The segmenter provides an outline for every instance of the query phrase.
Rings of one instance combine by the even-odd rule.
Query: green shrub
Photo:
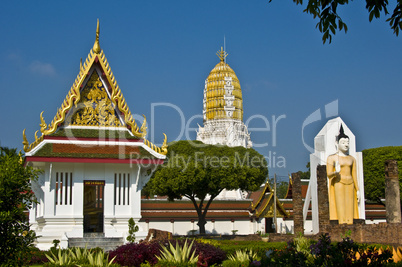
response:
[[[31,189],[31,182],[37,179],[39,172],[32,167],[28,166],[24,166],[24,162],[22,155],[18,155],[15,149],[9,149],[5,147],[0,147],[0,239],[0,264],[3,266],[21,266],[26,263],[24,261],[31,248],[36,237],[35,232],[31,230],[25,212],[36,202],[35,197]]]
[[[109,261],[108,255],[103,252],[103,250],[95,249],[97,250],[91,250],[79,248],[75,247],[76,248],[64,249],[58,249],[56,253],[54,253],[55,249],[51,249],[46,256],[48,258],[49,262],[44,265],[45,266],[53,267],[54,266],[64,266],[68,267],[72,266],[85,267],[106,267],[119,266],[113,263],[115,258]]]
[[[178,263],[184,263],[192,265],[192,264],[196,264],[198,261],[198,256],[199,255],[195,256],[195,249],[191,254],[192,245],[193,247],[194,239],[188,246],[187,239],[183,245],[181,247],[177,241],[175,248],[169,241],[169,248],[165,247],[162,247],[161,254],[160,256],[156,256],[159,261],[158,260],[158,265],[161,264],[167,264],[167,263],[176,265],[177,266]],[[160,265],[163,266],[165,265]]]
[[[223,241],[219,241],[218,247],[225,251],[227,255],[231,255],[235,254],[236,250],[243,250],[250,249],[255,252],[256,252],[258,257],[261,257],[265,255],[266,251],[271,250],[280,250],[285,248],[286,244],[286,242],[273,242],[251,241],[239,241],[225,240],[221,240]]]
[[[130,218],[128,222],[129,232],[128,230],[129,234],[126,239],[127,241],[132,243],[135,242],[135,233],[139,231],[139,227],[136,224],[133,218]]]
[[[249,261],[244,261],[244,262],[236,260],[234,261],[230,260],[226,260],[222,262],[222,266],[225,267],[247,267],[251,264],[250,263]]]
[[[216,265],[218,266],[227,258],[225,253],[222,249],[217,246],[212,245],[211,243],[218,244],[216,243],[220,241],[209,239],[195,239],[193,244],[192,251],[195,251],[195,255],[199,255],[199,260],[198,258],[200,264],[207,264],[208,266],[212,266]],[[170,242],[174,247],[178,243],[182,247],[187,239],[179,238],[175,238],[172,240],[160,240],[159,243],[163,246],[167,246]],[[211,240],[213,242],[207,242]],[[201,242],[205,240],[206,242]]]
[[[219,247],[220,241],[212,239],[200,238],[196,238],[195,241],[199,243],[209,244],[217,247],[218,245]]]
[[[155,265],[152,267],[195,267],[198,265],[195,263],[188,263],[190,262],[184,263],[186,262],[178,263],[174,263],[168,262],[162,261],[164,262],[159,262]]]
[[[56,254],[51,251],[49,251],[49,254],[46,254],[46,258],[47,257],[49,261],[45,266],[75,266],[73,258],[70,255],[70,250],[66,250],[58,249],[58,251]]]
[[[245,250],[236,250],[235,254],[231,255],[228,256],[228,260],[227,260],[223,262],[223,266],[250,266],[251,263],[255,263],[258,267],[261,259],[262,258],[257,256],[257,253],[252,251],[252,249],[247,249]]]
[[[244,262],[248,261],[248,262],[256,260],[260,260],[260,259],[257,255],[257,253],[252,251],[252,249],[248,250],[248,249],[244,250],[236,250],[235,254],[231,255],[228,256],[228,259],[234,261]]]

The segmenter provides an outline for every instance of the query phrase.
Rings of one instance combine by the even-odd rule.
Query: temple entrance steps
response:
[[[116,238],[104,237],[104,233],[85,233],[83,238],[69,238],[68,241],[68,247],[76,247],[85,248],[85,247],[89,249],[98,247],[103,249],[104,251],[108,251],[116,249],[115,248],[124,244],[124,239],[122,238]]]

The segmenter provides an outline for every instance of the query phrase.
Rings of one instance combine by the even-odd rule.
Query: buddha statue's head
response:
[[[349,138],[344,132],[343,126],[341,125],[339,134],[336,138],[336,142],[337,150],[343,152],[343,153],[347,153],[349,150],[349,146],[350,146],[349,142]]]

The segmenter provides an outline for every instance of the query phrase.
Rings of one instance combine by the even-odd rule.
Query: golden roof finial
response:
[[[29,148],[29,142],[27,140],[25,132],[26,129],[24,129],[23,132],[23,140],[22,144],[23,142],[23,147],[24,151],[27,151]]]
[[[99,18],[97,21],[96,39],[93,47],[93,52],[97,54],[99,54],[101,50],[100,48],[99,41]]]
[[[222,62],[223,61],[224,61],[228,54],[228,53],[223,50],[223,47],[221,47],[221,50],[216,53]]]

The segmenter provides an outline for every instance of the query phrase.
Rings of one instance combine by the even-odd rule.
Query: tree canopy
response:
[[[34,201],[34,196],[30,186],[30,181],[37,178],[37,172],[30,167],[24,167],[22,156],[17,154],[15,149],[9,149],[4,147],[0,147],[0,262],[6,266],[21,266],[24,264],[23,259],[23,255],[28,250],[35,238],[35,233],[29,230],[28,218],[26,212],[30,208]]]
[[[157,169],[145,188],[152,194],[167,196],[170,200],[179,199],[185,197],[191,200],[197,212],[198,218],[198,225],[200,229],[200,233],[205,233],[206,215],[211,202],[225,189],[232,190],[254,191],[259,189],[260,185],[265,181],[268,175],[267,163],[264,157],[253,149],[249,148],[206,145],[198,141],[179,141],[169,144],[169,151],[165,163]]]
[[[338,7],[349,4],[349,0],[307,0],[307,6],[303,11],[311,15],[319,20],[316,26],[323,35],[322,38],[324,44],[328,40],[330,44],[332,40],[332,35],[336,35],[336,31],[343,31],[346,33],[348,29],[346,24],[339,15]],[[375,18],[380,18],[381,14],[388,15],[389,0],[366,0],[366,9],[368,10],[370,23]],[[402,0],[398,0],[390,18],[386,19],[394,33],[397,37],[401,28],[402,30],[402,23],[401,19],[402,13]],[[303,0],[294,0],[292,1],[298,5],[303,5]],[[272,0],[268,1],[272,3]],[[351,3],[353,0],[350,0]]]
[[[398,146],[396,147],[384,147],[368,149],[362,151],[363,155],[363,163],[364,181],[365,197],[369,200],[374,201],[378,203],[383,204],[381,200],[385,197],[385,161],[388,160],[393,159],[398,161],[399,175],[399,179],[402,174],[402,146]],[[402,184],[401,178],[400,180],[400,187],[402,190]]]
[[[306,165],[307,171],[303,172],[304,171],[298,171],[297,173],[301,174],[300,175],[300,179],[310,179],[310,163],[309,161]]]
[[[277,191],[276,194],[277,198],[282,199],[286,197],[288,191],[289,183],[290,182],[285,181],[281,180],[283,181],[277,181],[276,190]],[[269,183],[272,189],[274,189],[274,178],[270,178],[269,181]]]

